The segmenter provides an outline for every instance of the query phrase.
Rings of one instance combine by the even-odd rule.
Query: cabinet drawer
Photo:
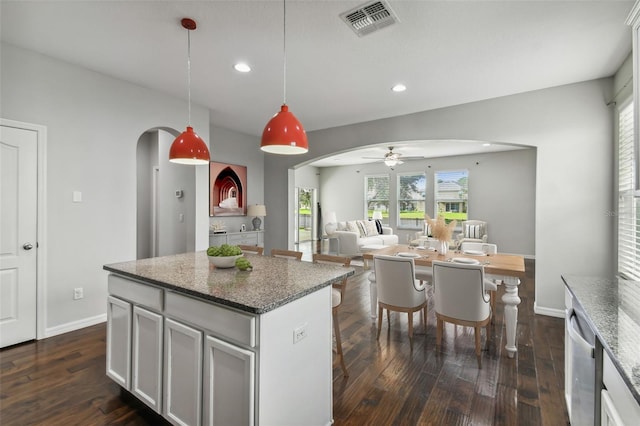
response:
[[[147,284],[141,284],[114,274],[109,274],[108,279],[108,293],[121,298],[149,308],[156,311],[161,312],[163,308],[163,290],[159,288],[153,287]]]
[[[255,233],[250,234],[237,234],[228,236],[228,244],[235,245],[241,244],[248,245],[255,245],[259,242]]]
[[[165,303],[165,313],[212,332],[217,336],[224,337],[248,346],[255,347],[256,344],[255,317],[248,314],[244,314],[224,307],[167,291]]]

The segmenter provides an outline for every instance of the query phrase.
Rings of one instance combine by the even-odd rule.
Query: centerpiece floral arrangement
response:
[[[443,216],[439,216],[435,219],[432,219],[429,215],[425,214],[425,221],[431,228],[431,235],[436,239],[441,242],[441,247],[439,251],[443,254],[448,250],[448,244],[452,239],[453,232],[457,224],[457,220],[453,220],[447,224]]]

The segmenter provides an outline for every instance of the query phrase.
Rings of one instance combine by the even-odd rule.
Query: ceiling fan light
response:
[[[306,133],[301,123],[288,109],[287,105],[283,104],[280,111],[271,118],[264,128],[261,141],[261,150],[270,153],[285,155],[293,155],[308,153],[308,142]]]
[[[173,163],[191,165],[200,165],[209,164],[210,156],[208,148],[203,140],[194,132],[192,127],[187,126],[186,130],[177,137],[172,143],[169,154],[169,161]]]
[[[399,162],[398,158],[388,157],[384,159],[385,166],[392,167],[398,164]]]

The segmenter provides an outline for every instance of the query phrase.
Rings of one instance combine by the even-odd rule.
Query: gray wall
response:
[[[501,252],[516,253],[532,257],[535,252],[535,241],[536,149],[524,149],[495,153],[435,158],[427,160],[408,161],[392,170],[382,163],[375,163],[353,166],[320,168],[320,195],[323,211],[335,210],[339,220],[364,219],[364,180],[366,175],[381,174],[388,174],[390,178],[390,197],[392,204],[397,198],[397,173],[415,172],[427,174],[427,212],[431,217],[435,217],[434,198],[434,172],[440,171],[465,169],[469,171],[469,196],[468,207],[469,219],[487,220],[489,228],[489,241],[498,245]],[[397,230],[397,210],[391,207],[389,224],[402,241],[406,241],[407,234],[413,236],[416,230]]]
[[[265,156],[265,181],[282,182],[288,178],[290,169],[305,162],[334,152],[366,145],[411,140],[450,139],[475,140],[537,147],[536,173],[535,240],[536,274],[536,312],[563,315],[563,286],[560,274],[610,275],[613,270],[613,242],[614,218],[607,214],[613,204],[613,112],[607,105],[612,96],[612,79],[601,79],[419,113],[317,131],[308,133],[310,151],[303,156],[289,157]],[[265,200],[278,209],[277,219],[266,231],[266,246],[286,246],[290,240],[286,212],[282,207],[287,205],[290,184],[265,186]]]
[[[75,329],[104,319],[106,310],[106,272],[101,268],[104,264],[136,259],[137,197],[136,180],[138,139],[148,130],[165,127],[181,133],[186,124],[187,102],[182,100],[35,53],[4,44],[0,45],[0,110],[3,118],[47,126],[47,138],[45,162],[45,189],[45,235],[39,235],[38,259],[44,262],[45,274],[38,277],[39,290],[44,296],[45,304],[37,308],[44,319],[40,337]],[[208,167],[195,167],[196,211],[194,228],[195,244],[187,250],[204,249],[208,244]],[[192,104],[192,125],[204,141],[209,141],[209,110]],[[84,299],[74,301],[72,297],[75,287],[84,287]],[[72,191],[82,191],[82,203],[72,203]],[[223,149],[225,141],[215,140],[214,153]]]

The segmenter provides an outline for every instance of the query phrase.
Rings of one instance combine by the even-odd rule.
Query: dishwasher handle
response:
[[[569,320],[566,325],[569,336],[572,342],[575,342],[584,352],[588,352],[591,358],[595,358],[595,346],[586,341],[580,332],[577,327],[576,312],[572,309],[567,313]]]

